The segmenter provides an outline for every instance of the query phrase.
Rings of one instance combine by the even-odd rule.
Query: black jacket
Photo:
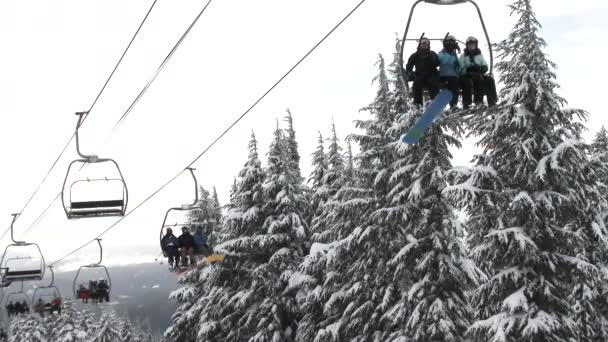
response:
[[[194,247],[194,239],[192,235],[188,232],[185,232],[180,235],[178,239],[179,241],[180,247],[186,247],[184,248]]]
[[[180,243],[178,239],[175,235],[171,234],[167,234],[165,235],[164,235],[161,241],[161,247],[163,251],[165,251],[169,248],[178,248],[180,247]]]
[[[406,73],[410,73],[415,66],[415,76],[422,77],[435,76],[438,72],[439,61],[438,56],[434,51],[430,50],[418,50],[409,57],[406,67]]]

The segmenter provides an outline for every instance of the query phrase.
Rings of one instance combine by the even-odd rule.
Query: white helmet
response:
[[[472,36],[471,36],[467,38],[466,43],[466,44],[473,43],[478,44],[478,39]]]

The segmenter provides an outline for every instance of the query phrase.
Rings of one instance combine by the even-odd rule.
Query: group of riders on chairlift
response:
[[[101,279],[97,281],[90,280],[87,287],[85,284],[80,284],[77,292],[77,296],[84,304],[88,304],[90,298],[93,304],[102,303],[105,301],[109,303],[109,295],[110,289],[105,279]]]
[[[483,104],[484,95],[487,95],[488,106],[494,106],[497,100],[494,82],[491,75],[487,75],[489,67],[479,47],[477,38],[471,36],[465,41],[466,46],[464,51],[459,57],[460,48],[456,39],[453,35],[447,35],[443,40],[443,48],[438,54],[431,49],[431,41],[425,37],[421,37],[418,43],[417,51],[410,56],[405,67],[406,81],[413,81],[412,91],[414,104],[421,107],[423,103],[423,96],[424,90],[428,91],[431,101],[438,93],[440,88],[446,88],[454,94],[449,104],[452,111],[457,108],[460,90],[462,88],[462,105],[465,110],[470,108],[473,103],[477,106]]]
[[[161,245],[163,256],[168,258],[169,266],[173,269],[179,268],[180,262],[182,267],[187,267],[197,265],[197,256],[208,257],[214,253],[207,243],[207,237],[201,225],[191,225],[191,230],[195,232],[192,235],[186,226],[182,226],[182,234],[178,237],[174,236],[172,228],[166,228],[166,232],[161,241]]]

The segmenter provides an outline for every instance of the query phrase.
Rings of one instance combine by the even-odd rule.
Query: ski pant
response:
[[[486,86],[482,75],[466,75],[461,77],[462,93],[462,102],[464,108],[468,108],[473,102],[473,100],[475,104],[483,104],[484,91]]]
[[[213,254],[213,251],[207,244],[201,246],[197,246],[195,253],[196,254],[202,255],[205,257],[206,257]]]
[[[194,248],[192,247],[182,247],[181,250],[182,267],[187,267],[188,265],[188,258],[189,260],[191,265],[197,264],[194,255]]]
[[[105,289],[98,289],[96,294],[98,299],[99,304],[100,303],[103,303],[104,299],[107,302],[109,302],[109,292]]]
[[[179,265],[180,257],[179,249],[175,247],[169,247],[171,248],[167,248],[166,252],[168,259],[169,265],[172,267],[176,267]]]
[[[448,77],[442,77],[441,76],[440,81],[444,87],[451,91],[453,96],[452,99],[449,104],[451,108],[453,108],[457,105],[459,96],[460,86],[460,82],[459,77],[455,76],[450,76]]]
[[[434,99],[438,92],[438,87],[435,76],[416,76],[413,83],[413,92],[414,104],[421,105],[423,104],[423,93],[424,89],[428,89],[431,100]]]

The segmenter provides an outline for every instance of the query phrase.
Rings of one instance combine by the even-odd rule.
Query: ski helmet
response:
[[[456,46],[456,39],[453,35],[449,35],[445,37],[443,41],[443,47],[447,49],[454,49]]]
[[[466,43],[466,44],[473,43],[478,44],[478,42],[477,38],[476,38],[472,36],[471,36],[467,38]]]
[[[430,40],[428,38],[424,37],[419,40],[418,48],[421,48],[422,44],[426,43],[428,49],[429,47],[430,49]]]

